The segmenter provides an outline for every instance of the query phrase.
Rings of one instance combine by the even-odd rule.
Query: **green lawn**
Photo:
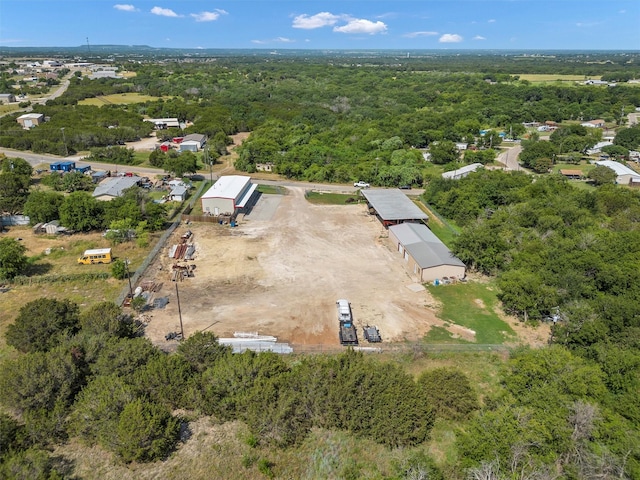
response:
[[[336,205],[343,205],[362,202],[365,200],[358,194],[349,195],[347,194],[331,193],[312,191],[310,191],[305,194],[306,199],[311,203],[315,204]]]
[[[78,105],[89,105],[98,106],[118,104],[124,104],[143,103],[149,101],[156,101],[161,97],[156,97],[148,95],[143,95],[136,93],[125,93],[121,94],[115,94],[91,98],[85,99],[78,102]],[[164,98],[170,98],[169,96]]]
[[[470,282],[451,285],[427,286],[428,290],[442,306],[438,314],[441,319],[476,331],[476,344],[501,344],[507,341],[515,339],[515,333],[511,328],[496,312],[499,302],[497,298],[497,288],[493,282],[487,283]],[[428,334],[426,340],[433,340],[439,342],[450,342],[452,338],[445,338],[443,333],[436,330],[430,339]]]
[[[262,184],[258,184],[257,191],[263,194],[278,194],[282,195],[286,194],[286,190],[284,187],[278,186],[266,185]]]

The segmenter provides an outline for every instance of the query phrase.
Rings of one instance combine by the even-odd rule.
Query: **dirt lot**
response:
[[[351,302],[356,324],[360,327],[366,324],[378,325],[384,341],[414,340],[423,336],[432,325],[443,325],[430,308],[434,301],[424,289],[415,290],[416,284],[403,268],[402,262],[388,242],[388,233],[375,218],[367,214],[364,205],[338,206],[318,206],[306,202],[303,188],[290,188],[288,195],[277,197],[273,216],[260,212],[260,205],[234,228],[213,224],[192,224],[179,227],[143,280],[162,282],[164,287],[155,296],[169,296],[170,302],[164,309],[151,311],[147,334],[155,343],[166,344],[165,333],[179,330],[178,306],[174,283],[170,281],[170,271],[174,261],[168,257],[168,250],[187,229],[191,229],[196,247],[195,276],[178,283],[185,336],[213,325],[209,330],[220,336],[232,336],[235,331],[259,332],[293,344],[338,345],[336,299],[345,298]]]

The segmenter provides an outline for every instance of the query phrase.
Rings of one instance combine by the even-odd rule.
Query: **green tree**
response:
[[[165,457],[177,442],[180,428],[180,423],[178,419],[172,417],[169,411],[164,407],[144,400],[138,399],[126,405],[120,415],[116,431],[117,444],[116,452],[124,462],[158,460]]]
[[[115,338],[109,339],[100,352],[92,367],[92,373],[99,375],[109,375],[114,374],[124,379],[131,378],[137,370],[147,364],[148,361],[160,355],[159,350],[146,338],[139,337],[131,339],[125,338]]]
[[[69,337],[78,331],[79,313],[78,306],[66,299],[61,300],[46,298],[39,298],[28,303],[21,307],[17,319],[7,328],[6,337],[7,343],[22,352],[33,352],[50,350],[59,344],[64,337]]]
[[[0,212],[4,213],[15,214],[21,212],[29,194],[29,190],[30,178],[10,171],[0,173]]]
[[[53,460],[45,450],[34,447],[11,454],[5,461],[0,464],[0,477],[15,480],[61,480],[65,478],[54,466]]]
[[[451,368],[437,368],[437,369],[426,371],[420,376],[417,383],[420,389],[428,400],[429,404],[434,410],[437,416],[441,417],[448,420],[463,420],[469,418],[472,412],[479,409],[479,405],[478,398],[465,374],[459,370]]]
[[[177,350],[177,354],[183,357],[196,371],[201,372],[212,366],[217,362],[222,359],[229,356],[231,352],[231,347],[219,344],[217,336],[210,332],[196,332],[180,343]]]
[[[92,335],[99,335],[105,333],[116,337],[125,338],[134,337],[137,333],[138,326],[131,316],[123,312],[121,307],[112,302],[100,302],[82,311],[79,317],[79,324],[82,331]]]
[[[185,401],[191,382],[195,375],[195,371],[191,365],[184,357],[177,355],[159,355],[151,359],[141,368],[136,371],[133,377],[132,382],[141,397],[148,398],[159,404],[163,404],[172,409],[185,407]]]
[[[178,177],[182,177],[187,173],[193,173],[197,172],[197,157],[192,151],[185,151],[174,157],[170,156],[164,161],[163,168],[165,171],[173,173],[174,176]]]
[[[111,269],[111,273],[113,277],[119,280],[125,279],[127,276],[127,270],[128,272],[127,266],[124,260],[120,259],[116,259],[112,264]]]
[[[31,165],[25,160],[21,158],[4,157],[0,165],[0,170],[3,172],[11,172],[27,178],[31,177],[33,173],[33,169]]]
[[[126,405],[134,401],[136,397],[134,388],[115,375],[99,375],[92,379],[78,395],[69,418],[69,430],[73,435],[77,435],[90,445],[97,443],[112,451],[116,449],[118,444],[116,432],[120,416]]]
[[[69,172],[62,177],[62,188],[67,192],[84,191],[93,190],[94,185],[93,184],[91,177],[80,172]]]
[[[43,222],[48,222],[59,219],[59,210],[64,200],[64,196],[58,193],[54,192],[38,190],[34,190],[29,195],[24,206],[23,213],[28,216],[32,225]]]
[[[441,165],[457,161],[459,157],[459,153],[454,142],[447,140],[443,140],[436,143],[435,142],[430,145],[429,150],[431,157],[431,161],[435,164]]]
[[[60,208],[60,219],[62,224],[68,228],[79,231],[88,231],[101,228],[103,224],[103,214],[104,210],[103,205],[89,194],[85,192],[73,192],[65,198]]]
[[[602,165],[598,165],[588,173],[587,177],[592,181],[594,185],[599,186],[607,184],[611,184],[615,183],[617,176],[614,170],[606,166]]]
[[[21,273],[27,265],[26,247],[17,240],[9,237],[5,238],[0,238],[0,279],[10,279]]]
[[[46,411],[55,411],[57,404],[65,408],[71,405],[75,395],[80,389],[84,380],[84,374],[74,353],[60,348],[49,352],[38,352],[22,355],[14,360],[3,362],[3,374],[0,378],[0,385],[3,390],[1,401],[4,406],[12,409],[19,413]]]

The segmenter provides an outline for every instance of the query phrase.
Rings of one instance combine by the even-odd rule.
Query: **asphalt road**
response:
[[[58,161],[75,161],[78,167],[89,166],[98,170],[110,171],[114,173],[123,171],[130,172],[143,176],[153,177],[157,175],[163,175],[167,173],[163,170],[150,167],[141,167],[102,163],[91,163],[80,160],[82,157],[77,156],[63,157],[52,155],[40,154],[36,154],[29,152],[0,148],[0,152],[9,157],[25,159],[33,168],[47,166],[51,163]],[[315,190],[342,193],[354,193],[360,190],[352,185],[336,184],[327,184],[308,182],[302,182],[291,180],[273,180],[261,178],[253,178],[254,183],[274,186],[291,187],[300,187]],[[414,189],[410,190],[401,190],[409,196],[417,196],[423,193],[424,189]],[[197,173],[209,179],[209,171],[202,171]],[[214,173],[213,180],[217,180],[219,176]]]

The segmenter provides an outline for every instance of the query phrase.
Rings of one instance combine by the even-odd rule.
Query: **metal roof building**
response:
[[[409,271],[415,275],[423,282],[452,277],[456,279],[464,278],[466,270],[465,264],[452,253],[436,236],[429,228],[422,224],[412,223],[404,223],[399,225],[393,225],[389,227],[389,237],[397,250],[401,253]]]
[[[470,173],[474,172],[478,169],[484,166],[480,163],[475,163],[467,165],[455,170],[442,173],[442,178],[447,179],[459,179],[465,177]]]
[[[607,167],[613,170],[617,174],[616,183],[622,185],[628,185],[633,182],[637,182],[640,181],[640,173],[635,171],[623,164],[616,161],[610,160],[604,160],[602,161],[596,161],[595,164]]]
[[[203,212],[214,215],[233,215],[238,213],[251,206],[257,186],[251,183],[251,177],[247,176],[233,175],[220,177],[213,186],[208,189],[201,197],[202,208]]]
[[[391,189],[367,189],[360,192],[367,200],[370,213],[376,214],[385,226],[403,223],[403,222],[428,221],[428,216],[403,193],[399,190]]]
[[[141,178],[136,176],[129,177],[125,176],[123,177],[111,177],[104,180],[96,187],[92,195],[94,197],[99,200],[111,200],[122,195],[125,190],[136,185],[140,182]]]

